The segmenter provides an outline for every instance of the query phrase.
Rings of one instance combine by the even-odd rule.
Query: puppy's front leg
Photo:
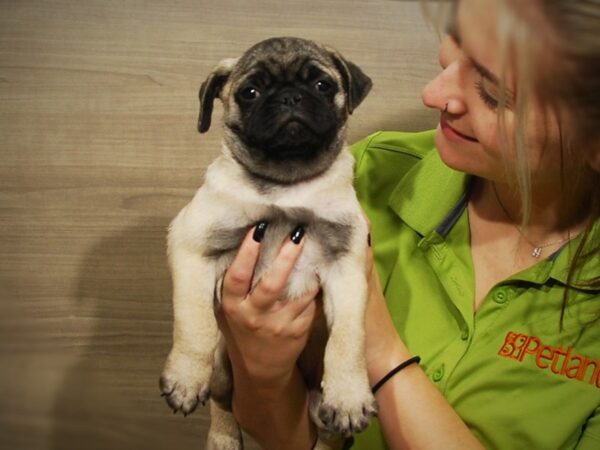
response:
[[[363,259],[348,255],[333,266],[323,283],[324,307],[330,333],[325,352],[322,386],[323,393],[320,407],[316,412],[321,422],[327,429],[346,436],[363,430],[368,424],[370,417],[376,413],[377,405],[369,387],[364,349],[365,340],[364,319],[367,297],[367,281],[365,276]]]
[[[207,401],[209,394],[209,386],[213,365],[214,354],[218,339],[218,329],[213,310],[213,299],[215,284],[215,264],[199,253],[187,248],[183,244],[173,243],[171,238],[168,246],[174,289],[173,299],[174,319],[173,347],[168,357],[160,382],[161,391],[175,412],[180,410],[186,415],[194,411],[198,404]]]

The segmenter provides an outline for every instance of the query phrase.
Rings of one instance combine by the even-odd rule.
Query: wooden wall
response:
[[[222,58],[236,56],[256,41],[275,35],[294,35],[318,40],[334,46],[365,70],[375,81],[373,92],[350,119],[350,141],[380,129],[421,130],[435,125],[437,115],[421,106],[420,89],[437,71],[437,36],[422,20],[419,2],[386,0],[147,0],[0,0],[0,344],[0,449],[145,449],[203,448],[208,414],[202,408],[191,416],[173,415],[160,397],[157,381],[171,343],[170,279],[165,256],[166,226],[199,186],[206,166],[218,154],[221,131],[216,125],[205,136],[197,134],[198,88],[212,66]],[[217,107],[213,123],[218,124],[221,110]]]

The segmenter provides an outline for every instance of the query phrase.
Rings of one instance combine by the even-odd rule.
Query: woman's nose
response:
[[[464,56],[460,49],[452,39],[448,37],[441,42],[439,60],[443,70],[433,79],[426,85],[422,91],[422,101],[426,106],[454,114],[463,114],[466,110],[466,105],[463,95],[463,65]]]
[[[427,83],[423,89],[421,95],[423,104],[429,108],[438,109],[442,111],[445,109],[446,102],[445,97],[443,93],[441,74],[440,74]]]

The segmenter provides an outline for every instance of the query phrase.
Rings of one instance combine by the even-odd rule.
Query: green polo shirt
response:
[[[372,223],[372,238],[376,264],[390,312],[399,334],[413,354],[420,355],[422,368],[476,436],[489,449],[600,449],[600,320],[584,327],[600,313],[600,292],[578,284],[566,312],[562,332],[559,323],[568,265],[578,239],[531,267],[493,286],[476,314],[474,310],[474,282],[466,201],[470,177],[445,166],[434,147],[433,131],[418,133],[381,132],[372,135],[352,147],[356,160],[356,187],[359,198]],[[367,430],[355,436],[353,448],[364,450],[386,449],[376,418]],[[594,260],[582,269],[582,280],[600,276],[600,261]]]

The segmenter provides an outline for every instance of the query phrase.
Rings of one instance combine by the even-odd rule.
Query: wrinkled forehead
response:
[[[236,65],[233,78],[240,80],[259,74],[264,74],[280,81],[293,81],[299,79],[308,79],[320,72],[327,74],[334,80],[338,80],[338,75],[334,68],[333,61],[327,52],[310,41],[291,39],[286,40],[272,39],[258,44],[247,51],[240,59]]]

